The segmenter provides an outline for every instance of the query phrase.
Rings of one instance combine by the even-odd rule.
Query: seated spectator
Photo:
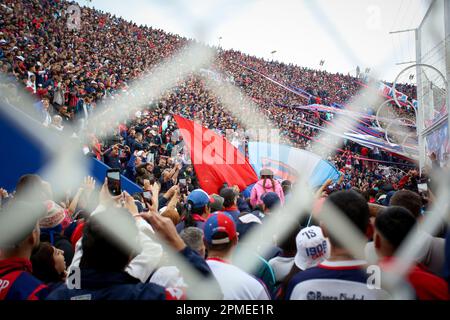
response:
[[[395,254],[402,243],[413,229],[416,221],[410,211],[402,207],[397,207],[393,206],[388,208],[378,215],[375,222],[375,227],[374,242],[377,253],[381,258],[380,264],[384,271],[396,272],[390,267],[395,260]],[[422,264],[417,264],[410,269],[407,276],[407,279],[414,289],[417,299],[422,300],[449,300],[448,285],[445,280],[432,274]]]
[[[231,264],[229,260],[238,242],[235,224],[231,216],[223,213],[216,213],[209,218],[205,223],[204,232],[205,243],[208,251],[208,257],[207,262],[210,267],[222,290],[225,300],[269,300],[270,296],[267,291],[264,285],[248,274],[237,267]]]

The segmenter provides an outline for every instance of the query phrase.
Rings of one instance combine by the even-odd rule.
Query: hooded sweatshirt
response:
[[[272,186],[272,180],[270,179],[266,179],[265,185],[264,183],[264,179],[261,179],[256,183],[251,192],[250,200],[250,204],[254,207],[258,205],[264,204],[263,203],[261,199],[264,194],[270,192],[275,192],[279,197],[282,205],[284,204],[285,200],[283,191],[281,185],[277,180],[273,179],[274,182],[274,186]]]

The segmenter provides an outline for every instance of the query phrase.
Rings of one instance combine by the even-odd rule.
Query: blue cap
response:
[[[206,192],[204,190],[200,189],[196,189],[191,192],[188,197],[187,200],[192,202],[192,207],[195,208],[200,208],[205,206],[210,202],[210,198]]]
[[[269,192],[262,195],[264,196],[260,197],[264,204],[269,210],[276,206],[279,202],[280,204],[280,198],[276,193],[272,192]]]

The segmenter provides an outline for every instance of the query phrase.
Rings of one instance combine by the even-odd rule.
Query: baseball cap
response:
[[[223,212],[217,212],[219,213],[212,214],[207,220],[204,225],[204,238],[207,243],[212,245],[217,244],[226,244],[237,238],[236,227],[232,217],[230,215]],[[219,238],[219,234],[221,235]]]
[[[210,199],[208,195],[204,190],[201,189],[197,189],[192,191],[189,195],[187,199],[188,203],[190,200],[192,203],[192,207],[195,208],[200,208],[206,206],[210,201]]]
[[[323,235],[321,228],[316,226],[312,226],[303,229],[297,234],[296,241],[297,253],[294,259],[296,266],[302,270],[308,269],[317,265],[329,257],[329,246],[328,242]]]
[[[219,211],[223,209],[224,198],[216,194],[212,194],[210,198],[210,204],[211,212],[214,212]]]
[[[228,202],[229,202],[237,198],[238,195],[234,189],[227,187],[229,188],[224,188],[220,191],[220,195],[224,200],[228,200]]]
[[[260,176],[271,176],[275,175],[273,173],[270,169],[264,168],[266,169],[262,169],[260,172]]]
[[[262,195],[261,199],[266,207],[270,210],[271,209],[276,206],[280,202],[280,198],[276,193],[272,192],[269,192]]]

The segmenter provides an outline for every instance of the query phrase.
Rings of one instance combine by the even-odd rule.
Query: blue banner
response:
[[[332,182],[337,182],[341,174],[332,164],[322,159],[317,155],[310,152],[285,145],[277,144],[271,144],[263,142],[249,142],[249,160],[258,175],[262,168],[271,169],[274,173],[275,178],[282,180],[286,180],[295,181],[300,176],[306,177],[309,184],[312,188],[320,187],[328,178],[334,181]]]

